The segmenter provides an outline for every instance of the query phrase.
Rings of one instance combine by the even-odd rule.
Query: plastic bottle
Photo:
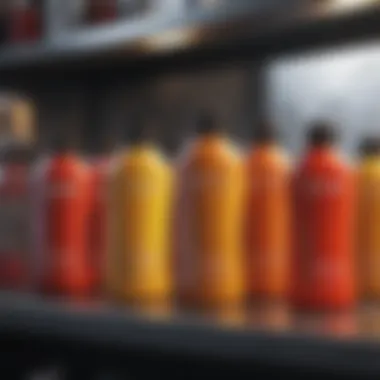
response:
[[[178,220],[179,225],[176,251],[178,296],[181,303],[187,306],[210,309],[227,307],[241,304],[244,298],[242,231],[244,181],[242,160],[222,131],[213,117],[204,113],[197,122],[197,137],[190,147],[181,166],[180,173],[179,215]]]
[[[355,178],[353,170],[342,160],[334,146],[335,135],[332,127],[324,123],[318,123],[311,130],[309,136],[309,144],[307,152],[295,174],[293,207],[294,211],[293,241],[294,247],[292,301],[293,306],[302,310],[331,311],[350,308],[354,305],[356,293],[355,289],[354,258],[353,254],[355,229]]]
[[[17,43],[34,41],[41,37],[42,33],[42,2],[39,0],[12,0],[9,7],[8,28],[8,37],[11,43]]]
[[[48,160],[44,160],[43,171],[37,169],[36,173],[41,179],[41,185],[37,188],[40,193],[35,195],[39,209],[36,214],[36,222],[41,223],[40,236],[41,241],[39,247],[44,250],[40,258],[43,262],[40,281],[43,292],[50,294],[77,297],[87,296],[93,292],[92,274],[87,245],[89,212],[90,212],[91,186],[89,169],[74,151],[68,138],[62,136],[53,142],[53,153]]]
[[[358,265],[359,286],[361,297],[365,299],[380,299],[380,187],[380,138],[372,137],[374,138],[367,138],[363,143],[361,151],[361,158],[358,170],[358,193],[359,197],[358,218],[358,248],[357,253]]]
[[[248,280],[250,296],[255,298],[280,300],[285,298],[288,294],[289,276],[288,270],[290,255],[290,166],[288,158],[285,153],[276,142],[275,133],[270,125],[262,125],[255,135],[253,147],[247,158],[246,165],[246,172],[249,184],[248,189],[246,215],[246,239]]]
[[[118,0],[87,0],[87,17],[89,22],[94,23],[99,23],[112,21],[116,19],[118,14]]]
[[[142,118],[129,133],[129,146],[117,158],[111,170],[109,202],[109,220],[110,246],[108,254],[108,270],[107,287],[112,296],[131,303],[143,305],[166,302],[172,298],[172,280],[170,238],[172,220],[172,204],[173,182],[171,169],[162,153],[152,137],[152,120]]]

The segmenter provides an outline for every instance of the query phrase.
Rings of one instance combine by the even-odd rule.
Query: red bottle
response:
[[[55,142],[55,153],[44,166],[44,171],[41,176],[41,183],[39,190],[42,195],[39,202],[40,209],[37,216],[42,224],[40,229],[42,240],[40,246],[43,250],[42,288],[45,293],[72,296],[85,296],[91,294],[93,284],[91,267],[87,244],[88,230],[88,221],[90,209],[91,189],[91,180],[89,170],[78,156],[69,148],[69,144],[63,140]]]
[[[118,2],[117,0],[88,0],[87,15],[89,22],[95,23],[111,21],[117,18]]]
[[[42,31],[42,2],[34,0],[13,0],[10,2],[9,15],[9,40],[12,42],[25,42],[34,41],[41,37]]]
[[[20,148],[12,148],[6,155],[5,159],[0,168],[0,285],[2,288],[15,289],[25,289],[30,285],[31,279],[31,269],[30,240],[31,236],[30,232],[29,217],[30,205],[28,187],[29,161],[28,163],[27,151]]]
[[[294,211],[293,239],[294,249],[293,274],[293,284],[291,298],[294,307],[305,310],[322,311],[351,308],[355,301],[354,261],[353,250],[355,195],[355,184],[353,171],[344,163],[333,147],[334,133],[330,126],[323,124],[317,124],[311,131],[309,137],[309,148],[304,159],[295,174],[293,207]]]

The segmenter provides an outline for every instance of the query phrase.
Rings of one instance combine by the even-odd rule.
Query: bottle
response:
[[[362,145],[361,152],[361,158],[358,170],[358,245],[357,256],[359,268],[358,272],[360,293],[362,298],[375,300],[380,298],[380,193],[379,189],[380,181],[380,139],[375,137],[365,139]]]
[[[180,226],[177,237],[178,241],[176,252],[178,293],[179,301],[187,306],[214,309],[223,308],[241,304],[244,298],[243,259],[242,239],[243,197],[244,190],[243,169],[241,158],[212,116],[205,113],[199,119],[197,123],[197,137],[190,147],[180,168],[180,191],[178,204],[180,215],[178,221]]]
[[[270,125],[262,125],[256,134],[253,148],[246,159],[246,173],[249,183],[248,187],[246,215],[245,223],[248,284],[250,296],[255,298],[271,300],[284,300],[288,293],[288,266],[290,258],[290,231],[289,227],[290,219],[290,166],[288,158],[282,149],[277,145],[274,131]]]
[[[170,236],[172,221],[172,206],[173,182],[171,169],[162,153],[152,137],[152,121],[148,118],[141,118],[130,132],[129,137],[129,147],[122,152],[116,160],[111,170],[109,197],[108,198],[110,245],[108,256],[107,288],[113,298],[120,299],[133,304],[143,305],[164,303],[170,301],[172,294]]]
[[[118,0],[87,0],[87,18],[90,23],[97,23],[108,22],[116,19],[118,12]]]
[[[40,278],[42,291],[49,294],[73,297],[81,297],[90,295],[93,291],[92,286],[92,275],[87,246],[88,224],[90,208],[91,188],[89,169],[74,151],[69,138],[62,136],[53,142],[53,154],[40,167],[43,171],[37,169],[36,173],[42,181],[37,189],[40,194],[35,194],[35,198],[39,200],[34,203],[40,208],[36,212],[36,221],[42,224],[39,230],[41,242],[39,246],[43,251],[41,258],[43,265]]]
[[[309,136],[309,146],[305,156],[295,174],[293,207],[294,211],[293,240],[294,247],[293,268],[293,282],[291,300],[294,307],[307,311],[332,311],[351,308],[354,304],[356,295],[354,269],[354,260],[353,251],[354,247],[355,191],[355,178],[353,170],[347,165],[339,155],[334,146],[335,135],[333,127],[325,123],[317,123],[311,130]]]
[[[34,41],[41,37],[42,31],[42,2],[39,0],[11,0],[9,8],[9,14],[8,37],[11,43],[27,42]]]
[[[31,153],[27,147],[19,146],[8,147],[4,154],[3,159],[0,169],[0,288],[16,290],[26,290],[30,288],[32,283],[32,259],[30,247],[31,243],[31,231],[29,223],[31,207],[28,188],[30,156]]]

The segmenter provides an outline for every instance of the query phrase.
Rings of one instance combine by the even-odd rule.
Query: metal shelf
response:
[[[20,334],[30,341],[37,338],[68,342],[74,347],[86,342],[93,347],[116,347],[120,350],[145,350],[152,352],[190,356],[196,355],[208,359],[215,357],[224,360],[279,366],[341,372],[356,371],[380,375],[380,341],[374,339],[379,325],[380,314],[378,309],[371,309],[349,314],[318,317],[293,316],[277,306],[264,309],[258,308],[240,313],[236,311],[215,315],[195,315],[183,314],[165,309],[144,311],[133,309],[111,307],[100,303],[76,304],[46,300],[31,296],[21,296],[14,294],[1,294],[0,299],[0,335]]]
[[[120,21],[113,24],[61,32],[39,43],[28,46],[4,47],[0,54],[0,70],[13,70],[22,68],[41,67],[49,65],[63,66],[69,63],[85,62],[87,67],[98,60],[114,62],[118,58],[124,63],[139,59],[168,56],[174,53],[186,53],[202,49],[206,50],[222,47],[234,47],[238,45],[244,50],[259,50],[282,51],[293,45],[306,46],[317,44],[321,42],[347,38],[348,40],[379,31],[380,9],[379,5],[369,5],[354,9],[336,9],[325,4],[332,2],[325,2],[290,0],[256,0],[237,7],[232,7],[218,12],[206,11],[196,11],[180,14],[158,14],[126,22]]]
[[[62,59],[75,59],[112,52],[121,52],[126,56],[137,56],[164,49],[171,49],[176,48],[188,41],[190,44],[190,38],[185,37],[186,32],[193,35],[200,31],[205,25],[209,26],[224,22],[227,18],[235,21],[247,13],[258,14],[277,8],[281,2],[277,0],[264,1],[258,0],[219,11],[203,10],[184,12],[177,14],[173,12],[165,13],[161,12],[125,21],[121,20],[111,24],[89,27],[76,28],[72,30],[62,31],[39,43],[12,47],[4,47],[0,54],[0,69],[33,64],[40,64],[56,62]],[[166,34],[175,31],[177,36]]]

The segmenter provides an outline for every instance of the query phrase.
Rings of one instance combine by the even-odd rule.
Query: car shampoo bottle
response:
[[[271,125],[260,125],[255,135],[253,146],[246,160],[246,173],[248,185],[246,215],[245,221],[247,269],[247,280],[250,298],[261,299],[283,300],[288,294],[290,247],[290,166],[288,157],[276,141],[275,133]]]
[[[171,268],[172,260],[170,246],[170,237],[172,222],[172,212],[173,182],[171,169],[158,144],[152,136],[155,122],[151,121],[148,117],[142,117],[130,131],[127,145],[115,160],[111,169],[108,202],[108,209],[109,247],[107,259],[107,288],[112,297],[134,304],[152,304],[170,301],[172,294],[172,272]]]
[[[183,159],[180,170],[180,192],[178,206],[180,211],[178,219],[179,225],[176,248],[177,278],[178,295],[180,302],[189,306],[209,309],[220,308],[241,304],[244,298],[244,283],[242,237],[242,220],[244,184],[243,165],[239,154],[212,115],[206,113],[199,117],[196,127],[196,136]]]
[[[41,282],[43,292],[51,294],[72,297],[82,297],[91,294],[93,290],[92,274],[87,244],[89,214],[90,210],[91,184],[89,169],[71,147],[70,139],[61,136],[53,142],[53,152],[43,165],[43,173],[39,172],[40,184],[36,189],[42,196],[37,196],[39,208],[36,216],[40,224],[40,248],[44,250],[40,256],[42,261]]]
[[[355,224],[355,178],[354,171],[340,156],[334,144],[335,140],[335,133],[333,127],[325,123],[318,123],[309,131],[308,146],[305,156],[295,174],[293,186],[293,207],[294,211],[293,226],[293,243],[294,255],[292,263],[292,290],[291,299],[294,307],[307,311],[331,311],[350,308],[354,305],[356,295],[354,266]]]

